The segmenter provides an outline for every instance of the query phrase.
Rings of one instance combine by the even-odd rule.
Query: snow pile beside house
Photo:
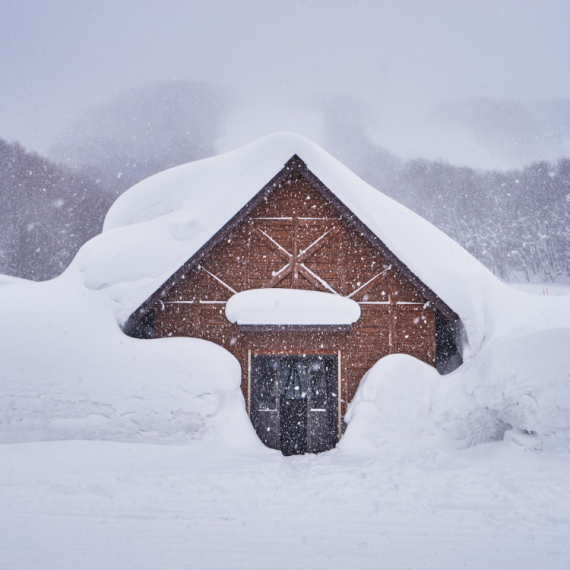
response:
[[[0,311],[3,325],[0,329],[0,442],[60,439],[101,439],[161,443],[207,442],[214,450],[231,448],[272,454],[259,442],[247,416],[240,386],[240,367],[235,358],[220,346],[198,339],[180,338],[137,340],[122,334],[107,296],[84,288],[80,275],[67,274],[45,284],[8,279],[0,288]],[[551,328],[548,317],[555,309],[568,316],[564,297],[534,297],[543,303],[543,319],[530,330],[517,331],[487,343],[473,359],[451,374],[440,376],[434,368],[410,356],[396,354],[383,358],[371,369],[362,382],[346,416],[348,428],[338,447],[342,453],[365,455],[396,454],[431,448],[461,448],[504,439],[535,449],[562,451],[570,449],[570,328]]]
[[[434,368],[408,355],[397,354],[384,357],[365,375],[349,407],[345,417],[348,427],[338,446],[345,453],[370,456],[407,453],[411,444],[415,449],[430,443],[425,440],[443,439],[434,422],[434,408],[438,399],[440,376]]]
[[[226,306],[226,316],[230,322],[242,325],[351,325],[360,318],[360,306],[354,301],[346,297],[315,291],[275,288],[270,289],[257,289],[240,292],[231,297]]]
[[[381,453],[399,452],[405,449],[425,447],[462,448],[495,441],[507,440],[530,449],[561,452],[570,452],[570,327],[565,329],[545,329],[507,336],[491,343],[479,352],[473,360],[446,376],[441,376],[431,367],[407,355],[391,355],[379,361],[364,378],[349,408],[346,418],[348,428],[340,446],[345,451],[370,455]]]
[[[142,441],[170,443],[205,440],[217,447],[256,448],[260,445],[247,416],[240,388],[241,373],[239,363],[231,354],[217,345],[197,339],[176,338],[152,341],[137,340],[124,335],[118,326],[108,297],[84,288],[80,276],[69,274],[46,283],[16,283],[0,286],[0,313],[3,319],[0,332],[0,442],[60,439],[109,439],[117,441]]]
[[[467,408],[454,407],[451,401],[446,412],[449,418],[448,431],[452,437],[461,437],[469,445],[495,439],[512,438],[521,444],[537,449],[560,451],[570,451],[570,328],[546,328],[524,333],[515,332],[491,343],[480,351],[472,361],[449,376],[449,381],[461,383],[462,390],[471,405]]]

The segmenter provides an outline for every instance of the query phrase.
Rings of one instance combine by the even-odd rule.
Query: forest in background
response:
[[[338,157],[364,180],[425,218],[461,245],[503,281],[570,282],[570,159],[566,158],[554,162],[538,161],[520,169],[507,171],[484,171],[454,166],[445,162],[420,159],[402,161],[387,151],[371,143],[357,126],[332,124],[330,135],[332,146],[339,149]]]
[[[217,143],[231,110],[226,93],[217,87],[205,84],[158,84],[144,90],[125,95],[78,119],[48,158],[26,151],[19,144],[0,140],[0,273],[35,280],[46,280],[59,275],[71,261],[81,245],[100,231],[105,214],[117,196],[138,181],[172,166],[214,155]],[[338,108],[331,107],[324,115],[325,148],[370,184],[418,213],[454,239],[504,281],[570,281],[570,159],[560,159],[556,163],[538,162],[514,171],[481,171],[425,159],[401,160],[369,139],[362,121]]]

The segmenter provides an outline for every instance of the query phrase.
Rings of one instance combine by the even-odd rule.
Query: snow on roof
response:
[[[226,305],[226,316],[230,322],[242,325],[351,325],[360,318],[360,306],[353,300],[333,294],[315,291],[275,288],[270,289],[254,289],[238,293],[232,296]]]
[[[501,310],[507,288],[481,264],[454,241],[421,217],[369,185],[317,145],[296,134],[278,132],[232,152],[169,169],[140,182],[119,197],[108,213],[102,233],[83,247],[70,267],[71,271],[82,271],[87,288],[103,292],[114,301],[115,313],[120,324],[195,253],[279,172],[293,155],[298,155],[312,172],[414,273],[461,317],[471,346],[476,350],[488,333],[496,312]]]

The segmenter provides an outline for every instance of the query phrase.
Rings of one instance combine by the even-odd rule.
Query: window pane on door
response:
[[[279,361],[275,358],[264,358],[259,361],[260,373],[257,380],[257,390],[258,406],[260,411],[275,411],[277,408],[277,385],[279,366]]]
[[[310,410],[324,410],[326,407],[326,385],[325,378],[324,361],[323,357],[310,358],[309,365],[309,373],[310,377],[309,382],[309,386]]]
[[[281,398],[291,400],[306,399],[308,387],[307,370],[307,363],[299,358],[281,358],[280,375],[281,383],[280,390]]]

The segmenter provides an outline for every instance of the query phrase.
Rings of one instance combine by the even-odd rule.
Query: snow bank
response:
[[[226,316],[230,322],[246,325],[351,325],[360,318],[360,306],[353,300],[329,293],[313,291],[274,288],[250,290],[239,293],[231,297],[226,305]]]
[[[570,328],[550,328],[522,334],[516,332],[489,344],[470,363],[449,375],[449,380],[461,386],[466,406],[457,405],[457,400],[451,403],[445,414],[446,429],[452,437],[462,439],[469,445],[500,439],[504,436],[514,438],[522,444],[533,448],[554,451],[569,451],[570,445]]]
[[[379,453],[406,454],[406,448],[426,445],[426,437],[432,438],[437,432],[434,411],[434,404],[438,399],[438,392],[442,378],[433,367],[411,356],[402,354],[394,354],[381,359],[364,377],[349,407],[345,417],[348,427],[339,445],[340,449],[349,454],[375,455]]]
[[[240,388],[241,373],[238,361],[223,348],[203,340],[180,338],[145,341],[126,337],[118,326],[109,300],[102,295],[84,288],[78,275],[68,274],[50,282],[0,286],[0,312],[3,322],[0,333],[0,442],[60,439],[109,439],[117,441],[140,441],[169,443],[208,440],[216,447],[255,448],[260,445],[249,422]]]
[[[470,362],[448,375],[442,377],[431,367],[407,355],[391,355],[380,360],[365,376],[349,408],[346,418],[348,427],[340,448],[350,453],[374,454],[397,450],[402,447],[417,448],[422,446],[462,448],[506,439],[529,449],[562,452],[570,450],[570,328],[541,330],[523,334],[513,334],[489,344]]]

